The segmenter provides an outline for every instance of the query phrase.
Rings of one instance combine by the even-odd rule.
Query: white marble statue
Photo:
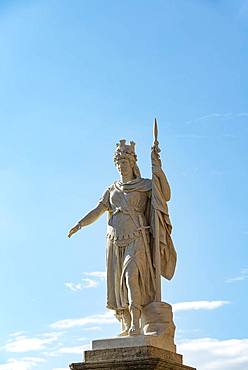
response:
[[[148,324],[155,321],[158,325],[152,329],[158,332],[160,317],[156,321],[154,317],[161,315],[161,307],[169,308],[169,313],[165,315],[170,316],[171,306],[161,302],[161,294],[160,275],[170,280],[174,273],[176,262],[176,254],[171,237],[171,225],[169,217],[167,203],[170,199],[170,187],[161,166],[157,136],[157,125],[155,120],[154,133],[155,138],[151,153],[152,167],[152,179],[142,179],[137,163],[137,157],[135,153],[135,143],[131,141],[129,146],[125,140],[120,140],[116,147],[114,161],[120,175],[120,179],[107,188],[97,206],[77,223],[68,233],[69,237],[82,228],[96,221],[104,213],[108,211],[107,251],[107,307],[115,311],[117,317],[122,323],[122,336],[130,335],[149,334]],[[170,335],[174,336],[174,325],[171,317],[164,319],[169,323]],[[144,311],[144,317],[141,321],[141,315]],[[143,329],[146,324],[146,333]]]

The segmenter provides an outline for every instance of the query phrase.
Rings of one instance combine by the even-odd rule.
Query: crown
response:
[[[130,145],[126,144],[126,140],[125,139],[121,139],[120,141],[121,142],[116,144],[116,152],[119,151],[124,153],[135,154],[135,142],[131,141],[130,140]]]
[[[116,144],[116,148],[114,156],[114,160],[115,162],[119,160],[120,158],[131,157],[136,161],[137,159],[137,157],[135,153],[135,142],[131,141],[130,140],[130,144],[126,144],[126,140],[122,139],[119,143]]]

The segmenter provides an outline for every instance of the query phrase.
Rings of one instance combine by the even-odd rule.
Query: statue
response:
[[[131,141],[129,146],[124,139],[117,143],[114,155],[114,161],[120,175],[120,180],[113,183],[104,193],[97,206],[77,223],[68,233],[68,238],[79,230],[97,220],[103,213],[108,212],[107,253],[107,307],[115,311],[116,316],[122,323],[121,336],[132,336],[142,334],[160,334],[166,331],[166,335],[171,337],[173,345],[175,327],[172,318],[171,306],[161,301],[161,275],[167,279],[172,279],[176,263],[176,252],[171,237],[172,228],[168,212],[167,203],[170,199],[170,187],[161,166],[159,143],[157,139],[158,132],[156,119],[154,129],[154,141],[151,151],[152,173],[152,179],[142,179],[137,163],[137,157],[135,151],[135,143]]]

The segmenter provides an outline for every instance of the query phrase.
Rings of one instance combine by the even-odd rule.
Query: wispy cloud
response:
[[[51,324],[51,328],[60,329],[70,329],[70,328],[83,326],[91,324],[95,325],[110,324],[116,322],[116,320],[112,312],[110,311],[103,314],[93,315],[75,319],[66,319],[57,321]]]
[[[28,370],[46,361],[45,359],[36,357],[24,357],[26,358],[18,359],[9,359],[6,363],[0,364],[0,370]]]
[[[82,279],[81,278],[81,283],[66,282],[64,285],[69,289],[74,292],[76,292],[80,291],[85,288],[89,288],[96,287],[98,286],[98,282],[92,279],[86,278]]]
[[[89,350],[90,349],[90,345],[88,344],[84,345],[78,346],[65,347],[61,347],[57,352],[57,354],[80,354],[82,355],[85,350]]]
[[[106,279],[106,278],[107,275],[105,271],[95,271],[93,272],[84,272],[84,276],[85,275],[101,279]]]
[[[191,124],[203,122],[212,120],[216,119],[220,120],[225,121],[237,118],[244,118],[248,117],[248,112],[244,112],[232,113],[228,112],[224,113],[215,112],[213,113],[207,114],[187,121],[186,124]]]
[[[180,311],[197,310],[211,310],[219,308],[231,302],[222,300],[211,301],[204,300],[202,301],[194,301],[180,302],[172,305],[173,307],[173,311],[176,312]]]
[[[85,331],[89,331],[87,332],[94,331],[101,331],[102,329],[102,327],[98,326],[91,326],[93,327],[88,327],[82,329]]]
[[[69,289],[74,292],[78,292],[86,288],[94,288],[98,286],[100,281],[106,279],[106,272],[102,271],[96,271],[92,272],[84,272],[83,275],[92,277],[90,278],[82,278],[79,283],[67,282],[64,285]]]
[[[26,332],[24,331],[18,331],[16,332],[10,333],[9,336],[11,337],[15,337],[23,335],[25,335]]]
[[[96,287],[98,284],[98,282],[92,279],[87,278],[83,278],[82,281],[81,285],[83,289],[84,288],[89,288]]]
[[[242,113],[238,113],[237,116],[240,117],[248,117],[248,112],[240,112]]]
[[[111,310],[106,312],[107,313],[96,315],[92,315],[80,318],[74,319],[67,319],[56,321],[49,326],[54,329],[69,329],[75,327],[79,327],[87,325],[94,325],[111,324],[117,321],[116,320]],[[174,312],[182,311],[195,310],[211,310],[216,309],[231,302],[229,301],[217,300],[219,301],[198,301],[180,302],[172,305]]]
[[[22,335],[15,336],[14,338],[9,340],[3,348],[6,352],[12,352],[16,353],[27,352],[43,350],[44,349],[49,345],[56,342],[59,338],[59,334],[55,333],[48,333],[35,337],[29,337]]]
[[[64,286],[65,284],[65,288],[66,287],[72,291],[77,292],[75,291],[80,291],[82,288],[81,283],[75,283],[69,282],[65,282]]]
[[[231,283],[241,281],[248,279],[248,268],[243,268],[242,270],[241,268],[239,275],[235,276],[236,277],[229,278],[225,281],[228,283]]]
[[[198,339],[181,341],[178,345],[178,351],[184,355],[184,362],[199,369],[204,370],[241,370],[248,369],[248,339],[234,339],[222,340],[211,338],[200,338]]]

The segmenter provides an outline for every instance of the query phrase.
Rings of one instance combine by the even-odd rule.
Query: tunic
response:
[[[160,243],[161,264],[160,273],[166,278],[170,280],[174,273],[176,262],[176,254],[172,240],[170,236],[171,230],[171,225],[166,201],[160,186],[159,179],[155,180],[137,178],[127,183],[115,182],[105,191],[100,201],[109,212],[107,232],[107,251],[106,255],[107,263],[107,307],[116,311],[126,309],[130,304],[134,304],[140,308],[155,300],[156,290],[152,279],[156,270],[154,254],[154,244],[156,240]],[[125,273],[132,262],[135,264],[138,271],[138,275],[136,283],[140,298],[140,302],[128,302],[128,293],[125,278]],[[154,219],[155,213],[160,221],[159,229],[155,227]]]
[[[149,239],[150,241],[149,228],[149,221],[147,216],[151,195],[151,180],[147,179],[142,179],[146,186],[142,189],[123,190],[123,183],[116,182],[107,189],[100,201],[109,212],[107,236],[107,307],[116,310],[121,310],[127,308],[129,304],[127,288],[125,278],[125,272],[131,262],[135,263],[138,269],[138,288],[141,293],[141,302],[136,302],[137,307],[143,306],[154,300],[154,290],[151,283],[151,275],[147,268],[147,253],[150,254]],[[144,228],[148,251],[146,248],[144,238],[141,231],[141,224]],[[138,183],[136,179],[126,184],[133,184]]]

